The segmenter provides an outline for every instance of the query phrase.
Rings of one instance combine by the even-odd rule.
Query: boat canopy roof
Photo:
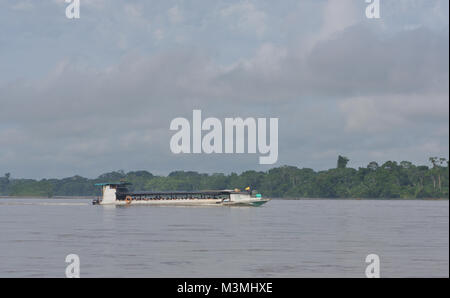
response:
[[[121,186],[132,185],[131,183],[125,182],[121,182],[119,183],[96,183],[95,186]]]
[[[123,194],[136,195],[191,195],[228,195],[232,193],[237,194],[248,194],[248,192],[245,192],[233,190],[204,190],[202,191],[148,191],[126,192]],[[132,183],[125,182],[115,183],[110,183],[96,183],[95,186],[125,186],[132,185]]]
[[[227,195],[231,193],[230,191],[214,190],[208,190],[204,191],[172,191],[152,192],[139,191],[137,192],[130,192],[126,194],[135,195],[175,195],[179,196],[198,195]]]

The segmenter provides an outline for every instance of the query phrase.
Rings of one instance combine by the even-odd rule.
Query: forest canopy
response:
[[[267,171],[246,171],[240,174],[235,173],[227,174],[219,173],[207,174],[190,171],[175,171],[166,176],[158,176],[146,171],[134,171],[126,173],[121,170],[103,174],[93,180],[79,176],[60,179],[46,179],[38,180],[13,178],[10,173],[6,173],[0,180],[0,195],[7,196],[99,196],[100,188],[93,185],[100,182],[132,182],[131,190],[156,191],[184,191],[214,189],[229,189],[250,187],[262,193],[264,197],[281,198],[449,198],[449,172],[448,161],[444,158],[431,157],[429,166],[423,165],[417,166],[408,161],[388,161],[380,165],[376,162],[370,162],[367,166],[356,169],[346,167],[349,160],[346,156],[339,156],[336,167],[325,171],[315,171],[309,168],[300,168],[293,166],[284,166],[271,169]]]

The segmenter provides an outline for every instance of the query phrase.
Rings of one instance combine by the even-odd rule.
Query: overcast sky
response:
[[[364,0],[242,1],[186,0],[182,1],[116,0],[81,0],[81,19],[71,20],[65,18],[65,0],[0,0],[0,175],[10,171],[13,177],[40,178],[80,175],[92,177],[111,170],[147,170],[155,174],[166,174],[174,170],[193,170],[203,172],[239,172],[250,169],[264,170],[285,164],[322,170],[335,167],[338,154],[350,157],[350,167],[366,166],[370,161],[405,160],[427,165],[429,156],[449,157],[449,0],[381,0],[381,19],[366,19]],[[192,109],[201,109],[204,117],[279,117],[279,157],[276,165],[259,166],[257,154],[175,155],[170,151],[169,142],[174,132],[169,130],[171,119],[178,117],[192,118]]]

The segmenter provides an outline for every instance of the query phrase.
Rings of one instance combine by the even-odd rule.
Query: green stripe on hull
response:
[[[259,201],[256,201],[251,203],[251,205],[257,207],[262,205],[266,203],[267,202],[269,201],[267,200],[263,200]]]

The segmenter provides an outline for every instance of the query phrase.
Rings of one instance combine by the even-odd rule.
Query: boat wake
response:
[[[88,203],[67,203],[47,202],[0,202],[0,206],[24,206],[28,205],[37,206],[82,206],[91,205]]]

